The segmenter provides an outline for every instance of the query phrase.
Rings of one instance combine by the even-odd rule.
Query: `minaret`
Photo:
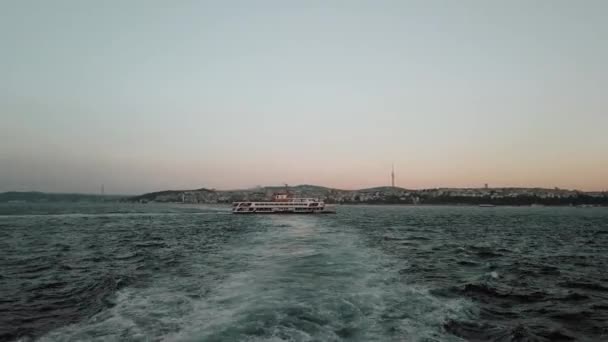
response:
[[[394,164],[392,164],[391,179],[391,186],[394,187],[395,187],[395,179]]]

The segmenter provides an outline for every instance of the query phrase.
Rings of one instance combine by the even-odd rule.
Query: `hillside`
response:
[[[125,197],[124,196],[110,195],[81,194],[67,193],[48,193],[33,191],[26,192],[13,191],[9,192],[0,193],[0,203],[5,202],[92,202],[115,201]]]
[[[608,192],[584,192],[573,190],[533,188],[449,188],[412,190],[396,187],[378,187],[356,190],[343,190],[311,185],[298,185],[288,188],[295,196],[320,198],[329,203],[337,203],[354,204],[358,203],[381,204],[484,204],[507,205],[595,205],[608,206]],[[227,190],[227,191],[203,189],[193,190],[174,190],[154,192],[125,199],[126,201],[143,202],[214,203],[230,203],[236,201],[260,201],[270,199],[273,193],[284,190],[280,185],[241,190]]]

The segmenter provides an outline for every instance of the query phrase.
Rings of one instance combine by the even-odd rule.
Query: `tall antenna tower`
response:
[[[395,187],[395,179],[394,164],[392,164],[391,177],[391,186],[394,187]]]

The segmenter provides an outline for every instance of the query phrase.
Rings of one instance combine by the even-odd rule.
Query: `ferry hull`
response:
[[[329,210],[325,211],[307,212],[285,211],[264,212],[248,211],[233,211],[233,214],[246,215],[286,215],[290,214],[297,215],[308,215],[331,214],[336,214],[336,210],[332,211]]]
[[[237,214],[329,214],[337,212],[335,206],[331,205],[327,205],[321,200],[310,198],[302,198],[290,197],[289,194],[275,194],[273,201],[247,201],[233,202],[233,206],[232,213]]]

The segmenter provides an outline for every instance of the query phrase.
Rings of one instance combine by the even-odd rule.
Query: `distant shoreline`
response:
[[[331,203],[340,206],[366,206],[379,207],[384,206],[391,207],[389,206],[400,207],[472,207],[485,209],[500,208],[558,208],[608,208],[608,205],[577,205],[579,206],[571,205],[534,205],[536,204],[528,205],[495,205],[488,207],[481,206],[477,204],[468,204],[464,203],[458,204],[428,204],[394,203]],[[193,206],[201,205],[206,206],[231,207],[231,203],[193,203],[171,202],[149,202],[143,204],[167,204]]]
[[[608,206],[608,192],[586,192],[574,190],[534,188],[445,188],[414,190],[395,187],[381,187],[356,190],[342,190],[310,185],[299,185],[287,188],[296,196],[318,198],[333,204],[366,204],[379,205],[386,204],[433,205],[465,205],[528,206],[532,205],[545,206],[578,206],[582,205],[597,206]],[[150,202],[198,203],[212,204],[217,203],[231,203],[237,201],[263,201],[271,197],[274,192],[284,190],[284,187],[260,187],[255,189],[222,191],[213,189],[179,190],[168,190],[149,193],[124,199],[125,201],[145,203]]]
[[[310,185],[299,185],[287,188],[296,196],[318,198],[332,204],[403,205],[436,205],[477,206],[482,205],[505,206],[608,206],[608,192],[586,192],[574,190],[535,188],[445,188],[414,190],[395,187],[381,187],[357,190],[342,190]],[[283,187],[260,187],[255,189],[237,190],[217,190],[204,188],[192,190],[166,190],[134,196],[78,194],[66,194],[35,192],[10,192],[0,193],[0,203],[37,202],[104,202],[173,203],[210,204],[229,204],[236,201],[256,201],[267,200],[273,193],[286,189]]]

